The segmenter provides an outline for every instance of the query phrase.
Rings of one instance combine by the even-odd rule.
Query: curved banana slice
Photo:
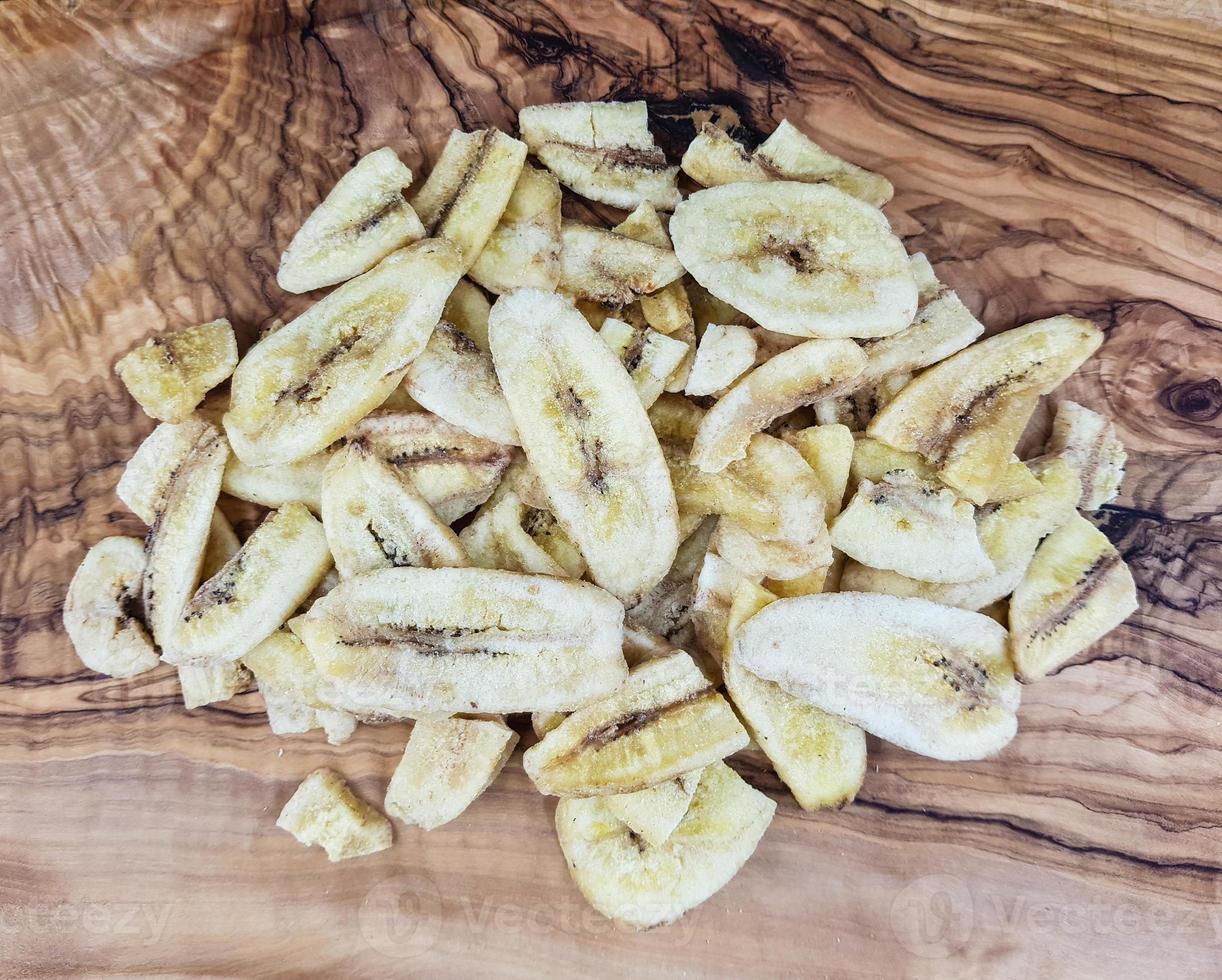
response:
[[[726,389],[755,365],[758,344],[750,328],[737,324],[709,324],[705,328],[695,354],[695,358],[684,389],[688,396],[713,395]]]
[[[128,391],[149,416],[164,422],[181,422],[191,415],[209,390],[229,377],[238,362],[236,339],[230,321],[222,318],[210,322],[154,337],[128,353],[116,363],[115,369]]]
[[[988,617],[919,599],[852,593],[779,599],[745,622],[734,639],[733,657],[747,670],[822,709],[841,716],[877,736],[922,755],[945,760],[981,759],[1003,748],[1016,734],[1020,690],[1006,651],[1006,631]]]
[[[612,231],[565,219],[562,223],[561,273],[558,285],[559,291],[575,298],[599,303],[612,308],[622,307],[677,280],[684,270],[674,252]]]
[[[866,359],[858,345],[849,340],[811,340],[778,354],[742,378],[707,411],[696,435],[691,454],[691,461],[705,472],[718,472],[732,462],[744,458],[751,437],[764,429],[776,419],[798,408],[836,395],[850,387],[865,366]]]
[[[1010,594],[1018,584],[1041,538],[1072,518],[1080,486],[1076,473],[1067,463],[1059,460],[1038,466],[1039,490],[1032,494],[983,508],[977,513],[977,532],[981,545],[995,569],[993,574],[964,583],[938,584],[921,581],[893,571],[873,568],[851,561],[844,568],[841,583],[842,590],[883,593],[899,596],[914,596],[970,610],[978,610]]]
[[[1078,505],[1080,509],[1095,510],[1118,496],[1128,455],[1116,434],[1114,424],[1104,417],[1072,401],[1063,400],[1058,403],[1051,433],[1045,450],[1047,454],[1064,458],[1077,468],[1082,484],[1082,495]]]
[[[525,107],[519,111],[519,129],[531,152],[566,186],[584,198],[629,210],[645,202],[668,211],[681,200],[676,183],[678,167],[668,166],[664,153],[655,144],[648,127],[647,103],[640,101],[628,103],[563,103]]]
[[[338,287],[302,315],[252,347],[233,374],[230,407],[223,420],[234,453],[251,466],[291,462],[324,450],[361,418],[384,401],[401,380],[412,360],[423,350],[461,271],[456,249],[444,241],[426,240],[391,254],[369,272]]]
[[[117,678],[132,677],[152,669],[159,664],[158,655],[141,620],[140,588],[145,568],[144,548],[139,539],[128,537],[110,537],[98,542],[88,551],[71,580],[64,603],[63,618],[65,629],[78,657],[91,670]]]
[[[1123,559],[1105,535],[1079,514],[1043,540],[1010,601],[1009,612],[1011,654],[1019,677],[1027,682],[1046,676],[1126,620],[1138,607],[1134,578]]]
[[[527,515],[527,508],[515,492],[509,491],[501,496],[493,508],[482,511],[470,525],[463,529],[460,540],[474,567],[574,578],[529,534],[523,525]]]
[[[238,660],[283,624],[321,580],[332,564],[323,527],[303,504],[292,503],[269,515],[231,560],[200,586],[183,610],[181,620],[174,626],[170,645],[163,644],[163,659],[179,665],[208,660],[229,661]]]
[[[489,354],[458,328],[443,319],[439,322],[423,352],[413,361],[403,382],[403,387],[423,408],[477,436],[507,445],[517,445],[518,437]]]
[[[889,471],[878,484],[863,479],[851,501],[831,526],[831,544],[848,556],[870,567],[893,570],[912,578],[934,583],[958,583],[971,581],[994,574],[995,569],[979,540],[972,506],[947,489],[941,489],[906,470]]]
[[[530,287],[551,290],[556,287],[560,273],[560,256],[561,192],[556,177],[525,163],[500,220],[469,271],[470,278],[489,291],[498,294],[508,292],[515,288]]]
[[[297,231],[281,258],[277,278],[280,287],[290,293],[302,293],[339,283],[368,271],[388,254],[425,236],[424,226],[404,196],[413,179],[412,171],[402,163],[393,149],[385,146],[362,157],[337,183]]]
[[[470,269],[491,236],[507,207],[524,166],[527,149],[525,144],[496,129],[487,129],[469,133],[453,130],[431,173],[411,202],[430,235],[453,242],[461,253],[462,273]]]
[[[687,356],[690,349],[688,344],[647,327],[635,327],[619,319],[607,317],[599,330],[599,335],[618,358],[635,385],[643,405],[647,410],[660,397],[668,380]]]
[[[631,793],[610,796],[605,798],[609,811],[652,847],[662,847],[688,811],[703,772],[703,768],[676,777],[658,785]]]
[[[863,480],[879,483],[889,471],[907,469],[923,480],[938,480],[936,467],[928,463],[919,453],[900,450],[860,433],[856,438],[850,470],[851,486]],[[1001,475],[989,493],[987,503],[998,503],[1016,499],[1039,491],[1041,483],[1026,465],[1012,454],[1007,461]]]
[[[220,429],[197,417],[178,423],[161,423],[145,438],[127,463],[116,487],[116,494],[123,503],[148,526],[153,524],[180,466],[186,461],[198,444],[218,436]]]
[[[720,762],[705,768],[686,814],[662,846],[651,845],[615,816],[606,798],[560,800],[556,812],[557,835],[571,874],[582,894],[600,914],[638,930],[673,922],[723,888],[751,856],[774,815],[776,803],[744,782],[730,767]]]
[[[677,256],[690,274],[715,296],[736,306],[769,330],[805,337],[878,337],[895,333],[910,325],[917,309],[917,292],[905,250],[880,211],[830,186],[781,182],[732,184],[696,192],[676,208],[670,229]]]
[[[627,674],[620,645],[623,609],[612,596],[590,584],[556,578],[480,569],[394,568],[350,578],[313,605],[297,626],[336,705],[352,711],[398,717],[461,712],[496,713],[545,710],[568,711],[615,688]]]
[[[752,738],[759,745],[801,807],[808,810],[842,806],[852,801],[864,780],[866,761],[865,732],[855,725],[792,696],[772,681],[763,680],[741,666],[733,654],[733,638],[743,623],[778,598],[767,590],[744,580],[735,591],[727,623],[727,642],[722,662],[727,693]]]
[[[456,534],[441,521],[412,485],[410,477],[396,470],[362,443],[353,443],[333,455],[323,480],[321,513],[326,539],[340,576],[345,578],[378,569],[398,566],[459,567],[467,565],[467,556]]]
[[[984,503],[1004,469],[1039,397],[1055,388],[1100,346],[1103,334],[1088,321],[1069,316],[1058,316],[1006,331],[979,342],[921,373],[881,410],[868,427],[868,435],[898,449],[920,452],[937,469],[939,478],[973,503]]]
[[[309,774],[283,808],[276,821],[276,826],[290,833],[305,846],[319,845],[326,851],[329,861],[334,862],[378,852],[392,846],[393,832],[390,821],[374,807],[355,795],[341,776],[332,770],[320,767]]]
[[[630,672],[626,681],[607,696],[578,709],[522,756],[524,769],[541,793],[560,796],[606,796],[645,789],[721,759],[744,747],[749,739],[732,710],[687,654],[682,651],[645,663]]]
[[[318,671],[311,655],[298,637],[288,629],[283,628],[276,631],[243,656],[242,662],[254,675],[266,705],[270,727],[275,734],[299,734],[318,728],[323,729],[330,744],[337,745],[346,741],[355,730],[357,722],[354,716],[329,704],[322,696]]]
[[[221,488],[223,492],[240,499],[274,509],[293,502],[305,503],[314,513],[320,513],[323,474],[332,456],[330,449],[289,463],[275,464],[268,466],[249,466],[235,455],[231,455],[226,465]]]
[[[490,338],[495,365],[531,467],[547,494],[552,512],[582,553],[594,581],[627,603],[635,600],[659,582],[672,563],[678,544],[678,521],[674,495],[659,443],[627,373],[572,305],[558,295],[520,289],[496,301],[490,320]]]
[[[509,758],[519,736],[501,720],[458,718],[434,719],[420,719],[414,725],[403,755],[389,782],[384,805],[387,813],[406,824],[430,830],[456,819],[491,785]]]
[[[348,443],[367,445],[376,454],[409,479],[443,523],[451,524],[480,505],[490,497],[513,458],[513,448],[474,435],[429,413],[376,412],[359,421],[347,435]]]

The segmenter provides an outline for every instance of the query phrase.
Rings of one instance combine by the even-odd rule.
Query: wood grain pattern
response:
[[[9,0],[0,14],[0,325],[0,973],[8,976],[159,975],[376,977],[563,974],[889,977],[1222,976],[1222,829],[1218,820],[1222,758],[1222,323],[1222,37],[1217,0],[1068,0],[1056,3],[628,0],[430,3]],[[1068,309],[1104,327],[1107,343],[1064,393],[1115,418],[1132,461],[1123,493],[1101,522],[1134,568],[1143,602],[1138,616],[1049,680],[1026,689],[1019,738],[995,760],[948,766],[875,743],[861,798],[841,813],[802,814],[771,775],[743,760],[745,775],[781,800],[777,818],[751,863],[723,892],[674,927],[634,936],[590,912],[570,883],[550,825],[553,804],[532,792],[517,760],[468,815],[433,834],[401,830],[394,850],[334,868],[272,827],[275,813],[307,770],[333,763],[378,800],[405,738],[404,726],[366,727],[339,751],[315,736],[275,739],[254,694],[188,714],[168,668],[125,682],[97,678],[76,661],[58,623],[65,586],[86,547],[107,534],[143,532],[112,494],[123,464],[152,426],[113,377],[113,361],[150,332],[229,315],[246,339],[309,303],[276,288],[276,258],[304,216],[361,153],[389,144],[419,173],[427,171],[451,127],[513,126],[518,106],[555,100],[647,97],[663,145],[680,152],[697,120],[716,116],[756,140],[786,115],[835,151],[890,176],[899,192],[887,211],[912,250],[921,249],[992,330]]]

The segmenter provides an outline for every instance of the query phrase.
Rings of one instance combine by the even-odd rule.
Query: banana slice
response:
[[[303,504],[292,503],[269,515],[231,560],[200,586],[182,611],[181,619],[173,627],[169,644],[162,643],[164,660],[180,665],[209,660],[233,661],[242,657],[285,622],[322,579],[332,564],[323,527]]]
[[[738,381],[704,416],[692,447],[691,461],[703,471],[717,473],[732,462],[744,458],[750,438],[782,416],[798,408],[835,395],[847,389],[864,368],[866,359],[858,345],[848,340],[811,340],[776,355]]]
[[[745,669],[821,709],[841,716],[873,734],[917,753],[944,760],[982,759],[1000,750],[1016,734],[1020,690],[1006,652],[1006,631],[988,617],[918,599],[853,593],[781,599],[763,609],[740,627],[733,641],[733,658]]]
[[[904,248],[881,212],[830,186],[780,182],[732,184],[696,192],[676,208],[670,229],[676,254],[689,273],[715,296],[734,305],[768,329],[797,336],[838,338],[889,336],[909,326],[917,310],[917,292]]]
[[[407,477],[443,523],[451,524],[487,500],[494,490],[513,458],[513,449],[469,433],[429,413],[376,412],[359,421],[347,435],[348,443],[366,445],[399,472]]]
[[[503,494],[493,508],[483,511],[460,535],[461,543],[474,567],[574,578],[528,533],[524,526],[528,509],[514,491]]]
[[[700,339],[691,371],[684,389],[689,396],[712,395],[723,391],[754,365],[758,346],[751,329],[738,324],[709,324]]]
[[[861,385],[859,376],[857,388],[849,394],[815,403],[813,407],[818,424],[843,424],[855,432],[864,432],[875,415],[911,381],[913,375],[905,373],[891,376],[871,385]]]
[[[878,208],[892,199],[893,186],[883,177],[847,162],[823,149],[803,134],[785,119],[776,129],[752,154],[740,143],[712,124],[706,123],[687,149],[681,162],[683,171],[706,188],[730,183],[781,180],[830,185]]]
[[[480,569],[394,568],[350,578],[313,605],[298,628],[338,706],[355,712],[400,717],[461,712],[496,713],[543,710],[570,710],[617,687],[627,673],[620,647],[623,609],[614,598],[593,585],[563,579]]]
[[[752,738],[759,745],[801,807],[806,810],[841,807],[854,799],[865,777],[866,745],[863,729],[796,698],[771,681],[763,680],[741,666],[734,655],[732,639],[746,621],[778,598],[769,591],[746,580],[736,587],[727,623],[727,642],[722,661],[727,693]]]
[[[570,303],[559,296],[535,290],[519,290],[496,301],[490,320],[490,337],[495,365],[531,468],[546,491],[552,512],[582,553],[594,581],[629,604],[660,581],[672,563],[678,544],[678,515],[666,465],[650,422],[623,367]]]
[[[739,569],[715,553],[707,552],[703,559],[693,585],[690,614],[697,642],[701,649],[719,662],[726,645],[729,613],[735,591],[740,583],[749,580]]]
[[[376,455],[367,445],[358,442],[349,445],[333,456],[323,479],[321,515],[327,542],[340,576],[344,578],[379,569],[399,566],[460,567],[467,564],[467,556],[457,536],[436,514],[414,487],[410,478]]]
[[[140,588],[145,569],[144,549],[138,538],[110,537],[98,542],[88,551],[71,580],[64,603],[63,623],[77,655],[88,669],[113,677],[128,678],[149,671],[158,665],[159,658],[141,618]]]
[[[1134,578],[1122,558],[1106,536],[1081,515],[1076,515],[1042,541],[1009,603],[1010,650],[1019,678],[1027,682],[1046,676],[1126,620],[1138,607]]]
[[[314,513],[320,513],[323,475],[333,453],[328,450],[293,462],[263,466],[251,466],[244,463],[235,455],[231,455],[226,465],[221,488],[223,492],[240,499],[274,509],[293,502],[305,503]]]
[[[247,689],[251,680],[251,673],[239,662],[211,661],[196,665],[184,665],[177,668],[185,709],[190,710],[209,704],[226,701]]]
[[[238,362],[236,339],[230,321],[222,318],[210,322],[154,337],[128,353],[116,363],[115,369],[128,391],[150,417],[171,423],[184,421],[201,402],[208,391],[229,377]]]
[[[531,152],[568,188],[587,199],[629,210],[645,202],[671,211],[681,198],[676,183],[678,167],[668,166],[663,151],[656,146],[648,127],[647,103],[642,101],[627,103],[563,103],[525,107],[519,111],[519,129]]]
[[[1116,435],[1114,423],[1104,417],[1072,401],[1063,400],[1058,403],[1052,429],[1045,452],[1065,459],[1077,468],[1082,484],[1082,495],[1078,505],[1081,509],[1094,511],[1116,498],[1120,489],[1127,457],[1124,447]]]
[[[636,603],[626,609],[625,618],[627,623],[652,632],[678,646],[686,646],[691,622],[690,608],[695,581],[707,553],[715,523],[712,519],[702,521],[693,533],[687,536],[680,545],[671,568],[659,583]]]
[[[974,504],[984,503],[1004,469],[1039,397],[1055,388],[1100,346],[1103,334],[1088,321],[1069,316],[1060,316],[1035,322],[986,338],[920,374],[875,417],[867,431],[868,435],[898,449],[920,452],[937,469],[939,478]]]
[[[642,838],[652,847],[662,847],[686,815],[699,783],[703,769],[698,769],[644,790],[606,797],[605,801],[610,812],[627,826],[631,832]]]
[[[857,443],[847,426],[831,424],[807,427],[794,432],[785,439],[797,449],[803,459],[816,475],[824,504],[824,517],[829,523],[840,514],[847,489]]]
[[[622,307],[677,280],[683,273],[683,267],[672,251],[604,229],[567,219],[562,222],[561,273],[558,286],[559,291],[575,298],[598,303],[611,308]]]
[[[763,537],[752,533],[729,518],[722,517],[718,522],[711,544],[712,549],[736,566],[744,575],[755,579],[792,580],[806,576],[830,565],[833,556],[826,524],[820,519],[808,525],[800,533],[776,538]]]
[[[638,930],[673,922],[723,888],[751,856],[772,819],[777,804],[744,782],[729,766],[719,762],[706,768],[684,818],[662,846],[652,846],[614,815],[606,798],[560,800],[556,812],[557,835],[574,881],[591,905],[606,917]]]
[[[531,714],[531,727],[537,739],[541,738],[560,724],[567,716],[565,712],[536,711]]]
[[[462,273],[470,269],[490,238],[506,209],[523,169],[527,150],[526,145],[495,128],[468,133],[453,129],[431,173],[414,197],[412,203],[429,234],[453,242],[461,253]]]
[[[560,258],[561,190],[554,175],[525,164],[522,169],[506,207],[498,223],[469,271],[470,278],[489,291],[498,294],[525,287],[554,290],[560,276]]]
[[[586,571],[586,565],[580,551],[549,510],[528,505],[521,522],[523,530],[561,567],[564,576],[571,578],[582,578]]]
[[[995,570],[979,539],[972,505],[956,497],[952,490],[942,489],[906,470],[889,471],[878,484],[862,480],[851,502],[831,525],[831,543],[848,556],[870,567],[894,570],[911,578],[937,583],[962,583],[993,575]]]
[[[480,349],[486,352],[490,350],[488,342],[488,320],[491,310],[491,303],[481,289],[466,279],[460,279],[446,301],[443,313],[443,319],[451,323],[464,334],[473,340]]]
[[[635,327],[619,319],[608,317],[599,330],[599,334],[619,360],[633,381],[644,407],[648,410],[662,393],[668,380],[687,356],[690,349],[688,344],[647,327]]]
[[[390,147],[383,147],[362,157],[337,183],[301,226],[281,257],[277,280],[281,288],[292,293],[301,293],[340,283],[368,271],[391,252],[425,237],[425,228],[404,195],[414,176]]]
[[[681,774],[719,760],[744,747],[749,739],[729,706],[686,653],[680,652],[635,667],[624,683],[608,695],[577,710],[523,755],[524,770],[543,794],[561,796],[603,796],[631,792],[657,785]]]
[[[223,424],[234,451],[246,464],[261,466],[291,462],[321,451],[382,402],[400,382],[412,360],[424,349],[449,293],[462,272],[455,248],[444,241],[426,240],[391,254],[372,270],[338,287],[299,317],[253,346],[233,374],[230,406]]]
[[[1066,462],[1058,460],[1039,467],[1040,488],[1036,493],[981,509],[977,515],[977,532],[981,545],[995,568],[994,573],[972,581],[950,584],[935,584],[914,579],[889,570],[876,569],[850,561],[845,566],[840,585],[844,591],[878,592],[900,596],[915,596],[970,610],[978,610],[1010,594],[1021,579],[1041,538],[1072,518],[1080,486],[1076,473]]]
[[[908,470],[923,480],[932,481],[938,480],[936,467],[926,462],[920,454],[897,449],[864,435],[856,437],[850,471],[851,486],[855,486],[863,480],[879,483],[889,471]],[[1039,491],[1041,484],[1028,467],[1012,454],[1007,461],[1001,475],[989,493],[987,503],[998,503],[1016,499]]]
[[[415,723],[405,750],[389,782],[384,805],[388,814],[408,825],[432,830],[457,818],[491,785],[509,758],[519,736],[501,720],[460,718],[422,719]]]
[[[319,674],[313,659],[302,642],[291,630],[282,628],[274,632],[243,657],[242,662],[254,676],[265,702],[270,726],[274,734],[299,734],[322,727],[330,744],[337,745],[346,742],[355,730],[357,723],[353,715],[328,703],[322,695]]]
[[[357,797],[339,774],[330,769],[320,768],[310,773],[285,805],[276,822],[276,826],[288,832],[306,846],[319,845],[326,851],[329,861],[334,862],[377,852],[391,847],[393,832],[390,821],[374,807]]]

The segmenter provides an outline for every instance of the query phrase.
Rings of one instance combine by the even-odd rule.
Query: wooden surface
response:
[[[923,977],[1216,977],[1222,975],[1222,658],[1222,456],[1222,207],[1222,37],[1217,0],[969,4],[648,0],[490,3],[272,2],[13,0],[0,5],[0,299],[0,549],[0,975],[17,976],[128,974],[389,976],[652,975]],[[951,766],[876,744],[860,799],[843,812],[802,814],[771,776],[745,765],[746,776],[781,800],[777,818],[752,861],[728,887],[676,926],[632,936],[598,918],[570,884],[551,826],[553,803],[533,793],[517,761],[468,814],[432,834],[400,829],[394,850],[334,867],[272,826],[279,807],[310,768],[333,763],[377,800],[406,738],[403,726],[365,729],[338,751],[315,735],[278,739],[268,733],[256,694],[188,714],[168,667],[126,683],[99,678],[75,660],[59,624],[65,584],[86,548],[105,535],[144,531],[112,494],[124,462],[151,427],[111,374],[115,358],[151,332],[229,315],[246,337],[306,305],[275,286],[276,258],[304,216],[361,152],[389,144],[422,174],[452,127],[512,126],[522,104],[617,97],[651,99],[661,140],[674,153],[710,114],[756,140],[786,115],[832,149],[890,176],[899,192],[887,211],[912,250],[921,249],[992,330],[1068,309],[1106,329],[1103,351],[1066,386],[1066,394],[1113,415],[1130,453],[1129,480],[1101,522],[1135,569],[1141,613],[1054,678],[1025,689],[1020,736],[995,760]]]

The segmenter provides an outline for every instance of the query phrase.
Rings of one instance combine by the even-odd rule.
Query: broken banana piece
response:
[[[236,339],[229,320],[223,318],[174,332],[157,335],[116,362],[115,369],[128,391],[148,415],[160,421],[173,423],[184,421],[199,405],[208,391],[229,377],[238,362]]]
[[[290,629],[283,628],[275,631],[241,659],[254,676],[265,702],[271,731],[276,734],[299,734],[318,728],[323,729],[330,744],[341,744],[348,739],[356,728],[356,718],[349,713],[333,706],[324,698],[319,673],[312,657],[303,643]]]
[[[498,294],[517,288],[530,287],[551,290],[556,287],[560,273],[561,190],[554,175],[525,164],[522,169],[504,212],[469,272],[470,278],[489,291]]]
[[[688,344],[647,327],[635,327],[619,319],[607,317],[599,330],[599,335],[618,358],[633,381],[644,407],[648,410],[663,392],[667,382],[691,349]]]
[[[738,324],[707,324],[696,351],[694,361],[684,389],[685,393],[690,396],[713,395],[726,389],[742,375],[754,366],[757,352],[757,343],[751,329]]]
[[[1076,468],[1082,483],[1082,495],[1078,505],[1083,510],[1096,510],[1117,497],[1123,478],[1127,455],[1110,420],[1072,401],[1063,400],[1058,403],[1051,433],[1045,449],[1046,455],[1062,457]]]
[[[330,769],[320,768],[309,774],[283,808],[276,822],[277,827],[288,832],[306,846],[319,845],[326,851],[329,861],[334,862],[377,852],[391,847],[393,833],[390,821],[374,807],[356,796],[339,774]]]
[[[683,273],[683,267],[672,251],[601,228],[566,219],[561,226],[561,271],[558,286],[559,291],[576,299],[591,301],[612,308],[622,307],[677,280]]]
[[[629,829],[654,847],[662,847],[686,814],[699,784],[703,769],[698,769],[644,790],[606,797],[605,801],[611,813],[625,823]]]

